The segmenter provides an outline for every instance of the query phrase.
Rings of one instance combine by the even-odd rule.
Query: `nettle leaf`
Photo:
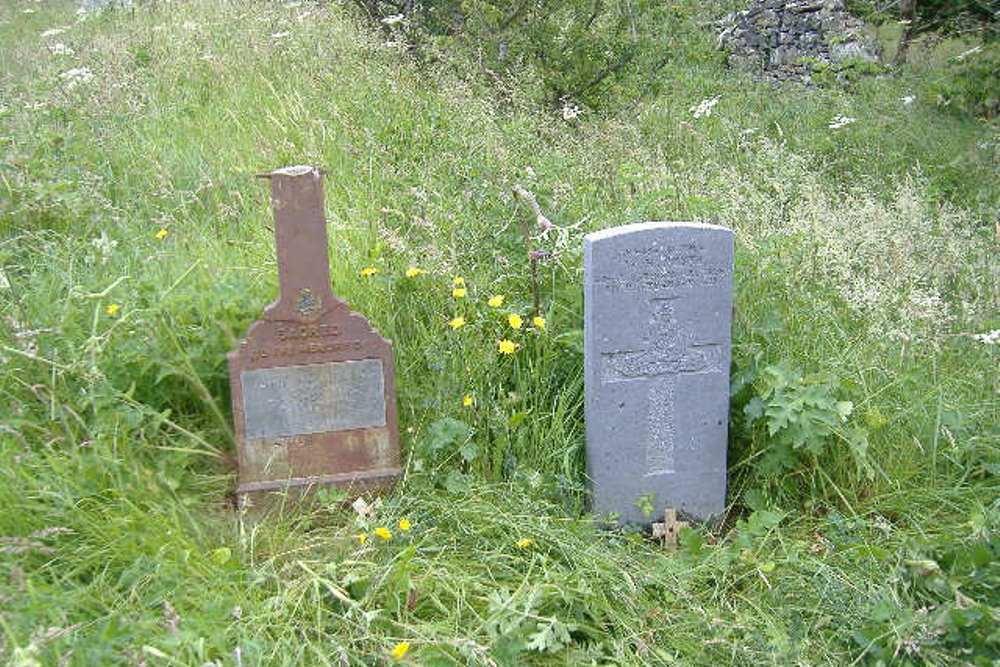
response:
[[[847,434],[847,442],[852,455],[858,468],[864,471],[866,475],[869,479],[874,479],[874,471],[868,459],[867,452],[869,447],[869,443],[866,430],[860,427],[856,427],[849,430]]]
[[[474,442],[470,441],[460,447],[459,452],[464,461],[471,462],[479,455],[479,447]]]
[[[768,429],[769,435],[774,435],[780,431],[787,428],[797,420],[797,414],[796,405],[794,401],[788,399],[784,396],[776,396],[774,401],[767,408],[765,413],[768,418]]]
[[[470,487],[468,476],[456,470],[452,470],[445,479],[443,484],[446,490],[454,494],[462,494],[467,492]]]
[[[432,452],[436,452],[457,442],[463,441],[469,436],[470,428],[465,422],[449,417],[445,417],[435,421],[430,426],[425,441],[425,445]]]
[[[748,426],[763,416],[766,405],[764,401],[759,397],[755,397],[751,399],[743,409],[745,417],[746,415]]]
[[[553,653],[559,651],[571,642],[570,632],[573,628],[564,624],[554,617],[538,623],[537,631],[530,634],[526,648],[532,651]]]
[[[776,441],[760,459],[759,468],[764,475],[773,477],[785,471],[794,467],[797,461],[795,454],[790,442],[780,441]]]

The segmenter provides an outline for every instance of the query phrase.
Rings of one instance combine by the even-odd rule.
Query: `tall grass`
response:
[[[710,664],[976,663],[997,650],[998,407],[995,345],[973,337],[999,329],[995,230],[996,129],[959,116],[941,114],[920,93],[918,72],[864,81],[852,89],[773,89],[722,69],[707,33],[690,32],[691,59],[676,59],[663,73],[669,93],[611,115],[566,120],[470,77],[460,54],[417,68],[401,50],[365,33],[340,5],[189,1],[95,14],[78,23],[71,5],[14,1],[0,8],[0,318],[0,504],[0,625],[4,660],[14,664],[378,664],[404,640],[416,664]],[[586,231],[643,219],[710,219],[734,228],[738,237],[730,509],[721,529],[685,532],[681,551],[665,554],[636,535],[603,530],[584,508],[580,240]],[[277,291],[267,194],[252,174],[299,162],[325,169],[333,288],[395,342],[406,477],[372,517],[357,517],[326,498],[257,523],[230,510],[232,440],[224,356]],[[782,392],[814,388],[853,407],[843,427],[767,467],[782,443],[744,410],[767,393],[779,371],[795,378]],[[532,286],[522,231],[528,213],[509,194],[516,183],[534,192],[559,231],[531,244],[550,253],[538,277],[545,327],[509,328],[507,313],[531,314]],[[694,119],[690,107],[721,94],[712,116]],[[502,337],[520,344],[511,358],[496,352]],[[468,284],[465,299],[451,296],[456,275]],[[858,119],[840,130],[827,127],[840,114]],[[380,525],[395,535],[383,543],[371,531]],[[90,81],[60,75],[84,66]],[[502,309],[485,304],[494,293],[506,296]],[[899,101],[917,87],[915,106]]]

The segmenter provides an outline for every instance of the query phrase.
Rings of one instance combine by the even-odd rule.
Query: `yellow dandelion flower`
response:
[[[388,541],[392,539],[392,534],[390,530],[385,527],[377,527],[373,532],[375,536],[384,541]]]
[[[391,656],[397,661],[401,660],[405,657],[408,652],[410,648],[410,644],[404,641],[396,644],[393,648],[391,652]]]
[[[538,316],[534,316],[532,320],[533,325],[538,329],[544,330],[546,325],[546,321],[544,317]]]
[[[424,270],[414,266],[410,266],[405,272],[405,277],[410,278],[414,278],[419,276],[425,273]]]
[[[505,298],[504,295],[498,295],[492,295],[488,300],[488,305],[493,308],[498,308],[502,307]]]
[[[365,268],[360,271],[360,276],[364,278],[369,278],[375,275],[379,272],[379,269],[373,266],[370,266]]]
[[[366,533],[361,533],[357,535],[357,539],[360,545],[363,545],[367,542],[368,536]]]
[[[161,228],[160,230],[156,232],[155,237],[158,240],[162,241],[168,236],[168,232],[165,228]]]
[[[464,287],[466,283],[464,278],[460,276],[455,276],[453,279],[453,285],[456,287]]]
[[[514,354],[518,347],[516,343],[507,339],[499,341],[498,350],[501,354],[510,355]]]
[[[455,287],[452,292],[453,297],[457,299],[465,298],[467,294],[467,289],[463,287]]]
[[[111,303],[106,307],[105,311],[108,316],[112,317],[116,317],[120,310],[120,305],[116,303]]]
[[[515,330],[520,330],[522,326],[523,322],[522,318],[518,314],[512,313],[508,315],[508,323],[511,328]]]
[[[474,397],[470,394],[463,396],[462,405],[465,407],[471,407],[474,403]]]
[[[403,518],[398,522],[398,526],[401,531],[405,532],[410,530],[412,526],[411,522],[407,518]]]
[[[531,538],[520,538],[515,544],[517,548],[522,549],[526,549],[532,546],[534,542]]]
[[[457,316],[449,321],[449,325],[454,331],[462,327],[466,324],[466,319],[462,316]]]

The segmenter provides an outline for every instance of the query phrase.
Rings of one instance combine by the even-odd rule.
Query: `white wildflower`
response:
[[[1000,330],[994,330],[989,332],[981,334],[970,334],[971,337],[978,342],[988,345],[993,345],[1000,341]]]
[[[536,177],[536,173],[530,165],[525,167],[525,172],[529,178],[534,178]]]
[[[567,121],[575,119],[583,113],[582,109],[578,106],[565,101],[562,108],[562,118]]]
[[[279,40],[289,36],[291,33],[287,31],[282,31],[284,32],[279,32],[271,34],[271,38],[275,40]]]
[[[59,75],[62,80],[66,82],[68,87],[72,88],[81,83],[87,83],[91,81],[94,76],[92,71],[86,67],[82,67],[78,68],[74,68],[63,72]]]
[[[56,55],[65,56],[70,56],[75,54],[74,50],[63,43],[58,42],[49,46],[49,50],[52,54]]]
[[[41,33],[41,38],[46,38],[58,35],[64,33],[66,30],[63,28],[52,28],[45,31]]]
[[[100,237],[92,239],[91,243],[99,252],[101,256],[101,264],[106,263],[112,254],[114,249],[118,245],[118,241],[109,239],[106,231],[102,230]]]
[[[712,113],[713,109],[720,100],[722,96],[717,96],[700,101],[699,105],[692,106],[689,110],[695,118],[709,117]]]
[[[182,26],[183,29],[191,31],[195,30],[199,27],[198,23],[188,20],[183,23]]]
[[[900,99],[904,106],[910,106],[916,99],[916,95],[907,95],[900,98]]]
[[[405,14],[395,14],[381,19],[381,24],[388,26],[392,26],[400,23],[405,20]]]
[[[838,115],[828,125],[829,129],[839,129],[853,123],[857,120],[856,118]]]
[[[0,290],[5,290],[10,289],[10,284],[8,279],[4,271],[0,268]]]

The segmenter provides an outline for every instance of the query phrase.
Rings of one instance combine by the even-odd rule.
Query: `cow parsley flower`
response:
[[[58,76],[66,83],[68,88],[72,89],[78,85],[89,83],[94,77],[93,71],[86,67],[74,68],[63,72]]]
[[[698,105],[693,106],[688,110],[696,119],[710,116],[714,108],[720,100],[722,96],[716,96],[701,101]]]
[[[828,128],[834,130],[842,128],[857,121],[856,118],[838,115],[829,123]]]

